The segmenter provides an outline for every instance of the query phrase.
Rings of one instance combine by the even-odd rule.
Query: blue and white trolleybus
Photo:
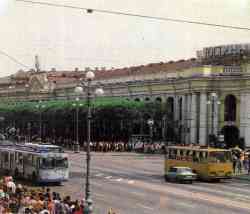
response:
[[[12,142],[6,141],[0,143],[0,169],[2,172],[7,173],[16,177],[27,179],[40,183],[55,182],[60,182],[67,181],[69,177],[69,171],[68,154],[64,153],[61,147],[55,145],[47,144],[38,144],[32,143],[16,144]]]

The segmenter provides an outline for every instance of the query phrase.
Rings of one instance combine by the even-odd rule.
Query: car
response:
[[[183,167],[177,166],[179,167],[171,167],[165,176],[165,180],[168,181],[174,181],[182,183],[180,182],[185,182],[192,183],[197,178],[197,174],[193,173],[191,168],[187,167]]]

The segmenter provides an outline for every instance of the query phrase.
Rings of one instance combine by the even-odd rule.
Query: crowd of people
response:
[[[25,187],[20,184],[16,184],[11,176],[5,176],[0,182],[0,214],[88,214],[89,204],[90,203],[86,203],[84,199],[80,200],[72,200],[71,196],[67,196],[63,197],[57,192],[52,192],[50,188],[29,188]],[[111,208],[108,212],[108,214],[116,214]]]
[[[237,150],[232,150],[232,158],[234,174],[239,174],[246,173],[250,174],[250,153],[239,149],[235,149]]]

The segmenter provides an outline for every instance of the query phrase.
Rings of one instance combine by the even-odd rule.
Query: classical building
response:
[[[240,141],[245,142],[246,146],[250,146],[250,44],[239,44],[235,45],[227,45],[205,48],[197,53],[197,58],[193,58],[188,60],[170,61],[119,69],[94,69],[96,76],[93,85],[102,85],[105,91],[105,96],[112,97],[122,97],[139,101],[153,101],[160,102],[166,107],[168,115],[172,115],[172,118],[168,117],[163,118],[168,125],[170,121],[174,129],[178,131],[180,136],[180,141],[187,144],[192,143],[206,145],[213,138],[210,136],[218,136],[221,141],[224,139],[227,144],[232,144],[236,141]],[[15,102],[64,99],[73,99],[76,97],[74,90],[78,84],[80,78],[84,78],[84,74],[89,68],[82,71],[76,68],[74,71],[57,71],[54,68],[50,71],[19,71],[14,75],[6,77],[0,79],[0,94],[2,102]],[[83,93],[82,98],[86,96]]]

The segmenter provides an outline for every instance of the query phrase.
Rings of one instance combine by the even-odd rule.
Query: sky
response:
[[[227,29],[196,25],[153,20],[148,19],[100,13],[94,12],[89,14],[84,11],[29,4],[12,0],[0,0],[0,50],[15,58],[29,68],[33,68],[35,55],[39,55],[41,69],[46,70],[53,68],[57,70],[72,70],[76,67],[83,70],[86,66],[93,68],[98,67],[115,68],[146,64],[157,62],[166,62],[170,60],[188,59],[196,56],[196,51],[205,47],[228,44],[250,43],[250,31]],[[250,0],[143,0],[32,0],[76,6],[133,13],[152,16],[166,17],[228,25],[250,27]],[[0,53],[0,76],[7,76],[15,73],[20,69],[27,70],[27,68],[19,65]]]

